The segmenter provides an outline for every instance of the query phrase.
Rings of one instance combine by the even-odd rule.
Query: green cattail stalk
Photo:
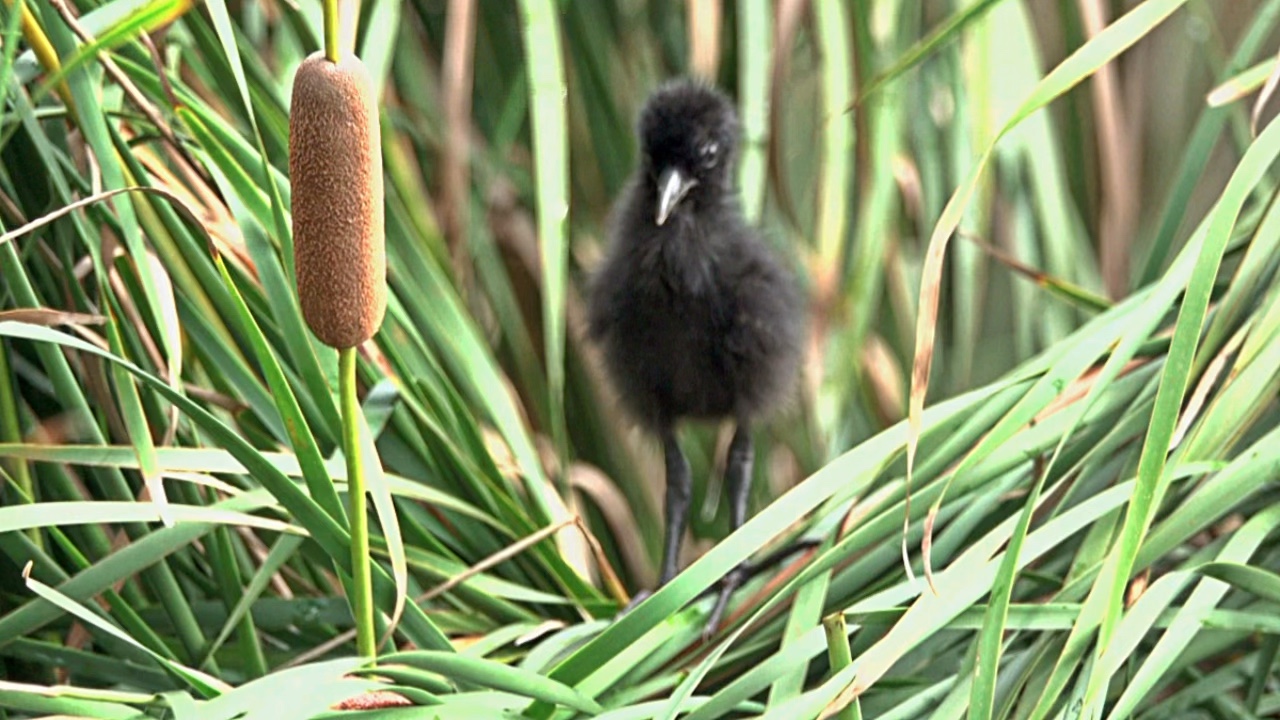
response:
[[[356,390],[356,347],[372,337],[381,325],[386,307],[384,196],[378,106],[369,74],[360,59],[340,47],[338,1],[324,0],[325,51],[312,54],[299,67],[293,83],[289,141],[296,282],[303,317],[314,334],[325,344],[339,349],[339,381],[343,427],[343,447],[348,471],[351,518],[352,585],[349,599],[357,631],[358,654],[372,660],[376,655],[371,559],[369,553],[367,497],[359,439],[359,406]]]

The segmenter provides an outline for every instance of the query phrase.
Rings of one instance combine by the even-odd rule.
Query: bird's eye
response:
[[[699,149],[700,159],[705,166],[714,166],[718,160],[719,150],[719,144],[715,142],[710,142],[702,145]]]

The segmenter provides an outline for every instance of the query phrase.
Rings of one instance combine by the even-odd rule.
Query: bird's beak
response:
[[[664,224],[681,200],[697,183],[696,179],[686,177],[675,168],[668,168],[661,173],[658,182],[659,195],[656,216],[656,224],[660,226]]]

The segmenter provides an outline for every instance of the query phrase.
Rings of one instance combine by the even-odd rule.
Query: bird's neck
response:
[[[726,251],[724,223],[728,221],[723,214],[712,208],[692,206],[677,209],[661,227],[650,216],[649,239],[644,244],[644,263],[655,270],[663,279],[663,285],[676,296],[690,298],[702,296],[713,289],[717,270]]]
[[[662,226],[657,226],[655,210],[658,204],[659,190],[648,184],[642,200],[642,207],[649,209],[647,221],[659,231],[673,229],[678,232],[689,227],[713,227],[724,222],[733,215],[732,211],[736,198],[730,190],[710,185],[699,185],[689,190],[672,211],[670,216]]]

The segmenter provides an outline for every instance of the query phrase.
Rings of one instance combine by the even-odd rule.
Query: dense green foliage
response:
[[[321,42],[320,3],[157,0],[4,0],[0,83],[0,709],[7,716],[286,718],[336,714],[339,701],[378,688],[423,706],[377,715],[653,718],[761,715],[771,718],[1254,718],[1278,713],[1280,457],[1280,221],[1275,170],[1280,128],[1267,108],[1280,1],[712,0],[365,0],[356,43],[382,95],[390,304],[382,330],[358,355],[380,631],[397,621],[376,673],[361,670],[343,589],[351,566],[334,351],[316,342],[302,321],[293,284],[286,140],[292,71]],[[617,609],[653,579],[662,537],[658,449],[620,417],[582,335],[582,286],[600,253],[610,205],[634,166],[633,114],[656,83],[694,67],[715,78],[740,104],[745,138],[740,167],[744,206],[796,268],[813,300],[806,378],[792,406],[760,432],[751,521],[727,537],[727,510],[718,506],[726,428],[690,425],[681,433],[697,479],[689,570],[619,619]],[[726,627],[705,643],[699,633],[719,576],[800,538],[818,542],[751,580],[735,597]]]

